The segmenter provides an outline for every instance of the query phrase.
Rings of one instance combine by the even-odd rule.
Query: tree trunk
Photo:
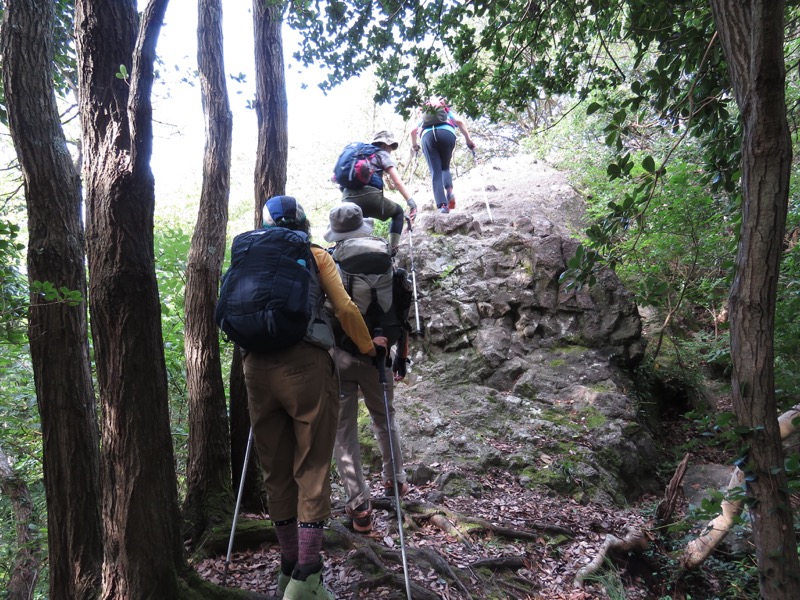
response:
[[[777,286],[788,202],[788,187],[791,163],[791,142],[786,117],[783,43],[784,37],[784,3],[752,0],[732,3],[721,0],[712,0],[711,4],[743,122],[742,167],[742,226],[730,303],[733,407],[740,425],[749,429],[742,439],[749,455],[743,469],[746,475],[746,491],[752,506],[754,538],[762,599],[800,599],[800,571],[778,421],[778,410],[774,389],[774,319]]]
[[[27,600],[34,597],[36,584],[40,570],[40,562],[38,556],[41,550],[34,536],[32,527],[36,525],[38,521],[26,482],[18,477],[13,470],[8,457],[0,446],[0,491],[8,498],[12,505],[16,532],[16,551],[9,570],[10,574],[7,585],[5,599],[10,600]]]
[[[31,292],[28,320],[28,332],[43,439],[43,464],[48,528],[49,596],[50,600],[95,598],[99,589],[102,548],[99,496],[99,438],[89,355],[85,297],[84,234],[81,217],[81,183],[70,156],[61,127],[53,83],[53,30],[55,19],[55,3],[42,0],[10,0],[4,15],[2,43],[4,86],[10,129],[23,175],[28,215],[28,282],[47,282],[80,294],[81,300],[75,303]]]
[[[96,365],[102,409],[101,488],[105,543],[102,598],[176,598],[178,594],[178,572],[186,568],[180,536],[176,478],[168,410],[168,397],[153,246],[154,183],[150,166],[152,143],[152,108],[150,103],[156,42],[168,0],[152,0],[138,17],[136,0],[78,0],[76,4],[77,51],[81,116],[85,162],[88,257],[90,278],[89,292]],[[129,77],[119,71],[124,64]]]
[[[226,246],[232,136],[232,119],[227,92],[224,65],[221,0],[198,0],[198,60],[206,130],[206,141],[199,212],[188,259],[185,295],[185,340],[186,374],[189,397],[189,427],[187,493],[184,504],[184,517],[188,525],[187,534],[197,545],[208,527],[229,519],[233,512],[234,500],[231,484],[230,440],[224,384],[221,368],[219,338],[214,315],[215,304]]]
[[[270,197],[285,193],[288,155],[288,114],[281,28],[284,3],[272,3],[254,0],[255,53],[256,67],[256,110],[258,126],[258,141],[255,174],[255,224],[261,226],[261,208]],[[302,205],[303,199],[297,198]]]

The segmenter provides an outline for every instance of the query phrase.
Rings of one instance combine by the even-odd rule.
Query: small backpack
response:
[[[421,108],[421,124],[423,128],[433,127],[433,126],[450,123],[450,110],[446,103],[442,101],[437,101],[435,104],[428,101]]]
[[[345,147],[338,159],[334,168],[334,181],[344,188],[353,189],[359,189],[367,185],[382,189],[383,183],[377,164],[377,153],[381,149],[370,144],[355,142]]]
[[[280,227],[269,227],[239,234],[232,240],[231,263],[221,281],[220,294],[215,311],[216,323],[229,339],[245,350],[260,353],[271,352],[292,346],[305,338],[312,315],[311,296],[310,292],[312,271],[316,266],[308,237],[305,233]]]
[[[338,266],[345,289],[359,309],[372,336],[376,328],[380,328],[391,346],[400,339],[404,331],[410,329],[406,322],[411,302],[411,289],[406,272],[401,269],[393,269],[390,244],[384,238],[370,237],[360,237],[341,241],[332,249],[331,253]],[[334,329],[337,346],[353,353],[358,353],[356,346],[344,333],[340,325],[335,322]]]

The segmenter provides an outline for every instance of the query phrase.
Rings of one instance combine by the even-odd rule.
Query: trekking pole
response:
[[[385,357],[386,349],[380,346],[376,347],[377,355],[377,365],[379,376],[379,380],[382,386],[388,438],[389,438],[391,468],[398,523],[400,544],[406,591],[408,600],[412,600],[410,583],[404,539],[403,524],[403,520],[397,476],[395,453],[395,440],[392,433],[392,423],[390,420],[390,411],[387,388],[387,382],[385,368]],[[375,328],[374,333],[374,337],[382,337],[382,332],[381,328]]]
[[[493,220],[487,194],[486,193],[485,185],[481,183],[481,188],[490,223],[493,223]],[[477,160],[476,153],[474,147],[470,149],[472,153],[473,159],[477,166]]]
[[[418,161],[418,151],[414,151],[412,147],[411,156],[409,160],[409,164],[410,174],[408,178],[408,184],[410,187],[414,180]]]
[[[415,311],[416,330],[412,333],[418,335],[423,333],[421,328],[418,302],[418,298],[416,278],[416,273],[413,250],[412,229],[412,223],[409,217],[405,217],[408,223],[409,245],[410,260],[413,290]]]
[[[244,489],[245,478],[254,437],[253,428],[251,424],[248,438],[240,482],[232,523],[231,530],[221,585],[225,588],[234,540],[239,511]]]

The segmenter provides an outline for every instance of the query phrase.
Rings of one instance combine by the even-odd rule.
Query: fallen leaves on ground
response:
[[[441,504],[444,509],[521,531],[534,530],[533,524],[546,523],[572,530],[574,538],[557,541],[543,533],[533,540],[517,541],[482,532],[468,535],[468,544],[447,535],[429,522],[422,522],[416,530],[404,530],[405,548],[428,548],[440,554],[459,575],[473,599],[485,598],[485,573],[474,572],[473,565],[479,560],[491,558],[522,557],[522,568],[496,575],[521,584],[515,590],[509,589],[507,599],[585,600],[610,598],[599,581],[590,581],[581,589],[572,589],[575,573],[595,557],[607,533],[622,535],[629,526],[647,528],[639,511],[615,509],[590,503],[582,504],[570,499],[527,489],[511,474],[495,469],[489,474],[481,475],[482,490],[479,495],[446,498]],[[357,561],[351,560],[356,551],[330,551],[325,549],[325,583],[338,599],[406,598],[406,590],[386,585],[353,591],[368,578]],[[267,594],[275,594],[280,551],[276,545],[265,545],[257,549],[233,554],[229,565],[226,585]],[[447,600],[464,600],[468,596],[426,564],[421,566],[407,560],[409,580]],[[374,510],[374,529],[369,539],[400,551],[395,510]],[[194,566],[202,577],[215,583],[222,583],[225,564],[225,556],[200,561]],[[643,583],[638,590],[636,580],[632,578],[624,585],[627,600],[647,599],[653,596]],[[424,500],[433,486],[414,486],[404,500]],[[332,518],[346,522],[342,502],[336,502]],[[404,575],[402,564],[392,565],[395,574],[402,579]],[[527,596],[520,595],[518,589],[536,590]],[[378,481],[373,481],[372,490],[382,489]]]

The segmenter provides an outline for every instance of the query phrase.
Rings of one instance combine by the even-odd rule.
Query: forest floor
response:
[[[706,568],[691,576],[678,578],[667,548],[663,547],[652,518],[661,497],[644,497],[626,508],[608,507],[526,487],[516,475],[493,468],[480,475],[481,490],[473,495],[444,498],[433,506],[424,500],[432,486],[413,486],[404,498],[406,563],[414,600],[429,598],[447,600],[487,599],[540,600],[645,600],[718,599],[724,583]],[[389,499],[381,499],[373,492],[373,532],[366,537],[352,531],[341,499],[335,500],[330,528],[337,541],[325,546],[325,584],[338,599],[407,599],[394,503]],[[232,554],[226,585],[274,596],[280,557],[277,544],[264,544],[256,548]],[[575,574],[597,558],[609,533],[618,536],[632,528],[646,533],[649,545],[647,552],[610,556],[603,569],[588,577],[582,586],[574,587]],[[205,579],[221,584],[225,565],[225,555],[199,561],[194,567]],[[687,434],[683,425],[677,422],[665,426],[673,442]],[[369,480],[372,490],[381,490],[380,478],[374,474]],[[265,514],[242,514],[242,519],[269,519]],[[484,521],[497,528],[492,530],[474,524]]]
[[[429,503],[433,486],[413,486],[402,502],[406,519],[404,540],[407,570],[414,600],[523,599],[577,600],[600,599],[656,600],[686,598],[687,585],[694,600],[716,597],[722,584],[711,573],[702,571],[686,580],[676,581],[668,553],[654,532],[652,517],[661,498],[648,496],[625,508],[608,507],[526,487],[517,476],[495,467],[479,475],[480,489],[468,495],[438,498],[435,504]],[[338,599],[408,598],[394,502],[376,495],[382,489],[378,474],[372,473],[374,531],[366,537],[353,532],[335,479],[333,513],[326,542],[324,582]],[[564,207],[542,205],[540,197],[569,186],[563,174],[527,156],[483,164],[456,180],[457,205],[455,211],[470,211],[477,219],[509,217],[508,211],[519,211],[536,188],[537,212],[572,227],[583,211],[568,207],[574,214],[555,214]],[[264,544],[257,548],[232,554],[226,585],[271,595],[276,591],[279,551],[276,544]],[[621,537],[631,527],[646,533],[648,547],[646,552],[615,557],[615,561],[587,578],[581,587],[574,587],[575,575],[598,556],[608,533]],[[224,569],[225,555],[196,562],[195,568],[205,579],[220,584]],[[673,449],[692,435],[680,417],[662,426],[660,431]],[[419,179],[411,185],[421,213],[434,212],[428,188]],[[448,466],[437,464],[435,457],[426,457],[426,464],[446,473]],[[503,194],[486,195],[486,186],[496,181]],[[268,520],[268,515],[244,514],[242,518]],[[509,451],[498,442],[498,452]]]

